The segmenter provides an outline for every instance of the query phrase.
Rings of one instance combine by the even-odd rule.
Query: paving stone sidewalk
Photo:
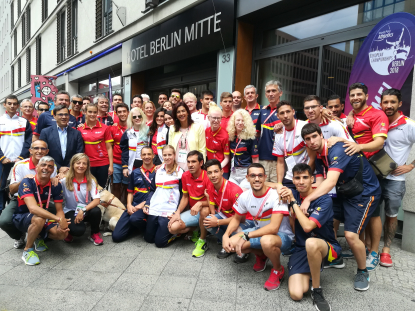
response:
[[[222,260],[216,259],[216,253],[221,249],[214,239],[209,239],[209,250],[204,257],[196,259],[190,256],[194,247],[193,243],[179,239],[166,249],[158,249],[153,245],[145,243],[140,235],[119,244],[112,243],[111,237],[104,237],[104,245],[97,247],[87,240],[87,236],[75,239],[74,243],[66,244],[61,241],[48,241],[49,250],[39,254],[41,264],[35,267],[25,266],[21,258],[22,251],[12,248],[13,241],[0,229],[0,310],[14,311],[27,310],[91,310],[98,311],[111,310],[230,310],[314,310],[309,292],[301,302],[294,302],[289,298],[287,286],[287,274],[279,290],[267,292],[262,287],[269,275],[271,266],[261,273],[256,273],[252,270],[254,256],[245,264],[234,264],[232,256]],[[415,310],[415,254],[400,250],[400,240],[395,240],[393,250],[394,268],[379,267],[371,276],[370,290],[366,292],[358,292],[353,289],[352,280],[356,270],[355,260],[348,260],[344,269],[326,269],[322,274],[322,284],[326,299],[332,304],[332,310],[386,310],[390,311]],[[288,258],[283,257],[282,262],[286,268]],[[341,237],[341,243],[345,246],[345,240]]]

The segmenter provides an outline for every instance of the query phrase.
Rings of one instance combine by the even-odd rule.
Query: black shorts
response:
[[[334,215],[333,217],[334,219],[339,221],[342,223],[344,223],[344,209],[342,204],[339,198],[337,197],[332,197],[333,207],[333,211]]]
[[[14,214],[13,217],[13,222],[16,228],[23,233],[27,232],[29,227],[31,224],[31,219],[32,219],[34,215],[30,213],[25,213],[23,214]],[[49,222],[45,224],[42,230],[39,235],[43,240],[47,237],[49,230],[56,226],[57,226],[58,223],[53,221],[54,222]]]
[[[296,246],[294,253],[291,256],[288,263],[289,276],[296,274],[302,274],[311,273],[308,261],[307,252],[305,247]],[[331,262],[341,254],[341,247],[338,245],[334,245],[329,243],[325,241],[327,243],[328,251],[326,257],[322,261],[322,268],[326,262]]]

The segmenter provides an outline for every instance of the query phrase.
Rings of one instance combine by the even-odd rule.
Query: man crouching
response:
[[[265,185],[266,178],[265,169],[261,164],[253,163],[248,168],[246,177],[250,183],[251,188],[241,194],[238,200],[234,203],[233,208],[236,214],[231,221],[223,238],[223,248],[228,252],[236,251],[240,256],[241,252],[248,253],[254,253],[256,256],[256,262],[253,267],[254,272],[261,272],[266,269],[267,261],[270,260],[273,266],[269,279],[265,282],[264,289],[268,291],[278,289],[284,276],[284,268],[280,263],[280,257],[281,251],[287,251],[291,247],[294,235],[290,226],[288,205],[280,202],[277,191]],[[244,217],[251,215],[256,227],[243,230],[243,232],[237,233],[231,237],[232,233],[237,230],[240,223]]]
[[[54,240],[62,240],[66,238],[68,234],[68,223],[63,212],[62,206],[63,198],[62,187],[59,182],[56,187],[51,184],[50,177],[54,170],[55,166],[55,162],[53,158],[49,156],[44,156],[39,161],[35,169],[36,173],[35,178],[24,178],[19,186],[18,193],[18,205],[13,216],[13,224],[23,233],[27,233],[27,241],[23,253],[22,259],[26,265],[36,265],[40,263],[39,258],[35,251],[41,252],[48,250],[43,240],[47,237]],[[51,197],[55,203],[56,215],[48,211]]]
[[[311,275],[312,281],[311,295],[316,309],[322,311],[330,311],[331,307],[324,297],[320,285],[320,272],[323,265],[337,259],[341,252],[341,248],[334,236],[332,200],[330,196],[326,194],[311,202],[305,214],[300,208],[301,202],[315,190],[312,189],[313,177],[313,173],[311,168],[307,164],[301,163],[293,166],[293,180],[296,190],[291,190],[284,186],[281,191],[281,197],[285,198],[289,198],[290,204],[289,205],[295,215],[295,250],[290,258],[288,265],[289,271],[289,279],[288,286],[290,295],[293,300],[301,300],[304,293],[308,292],[310,277]]]

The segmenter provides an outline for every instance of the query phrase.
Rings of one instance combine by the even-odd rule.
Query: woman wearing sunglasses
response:
[[[188,152],[195,150],[199,151],[204,155],[204,159],[206,159],[206,147],[205,130],[204,125],[196,123],[192,120],[188,106],[182,102],[173,108],[173,113],[174,125],[170,128],[169,135],[169,144],[176,148],[176,161],[181,168],[185,171],[188,171],[187,162],[187,156]]]
[[[149,139],[149,144],[152,148],[154,155],[153,163],[156,165],[160,165],[163,161],[162,152],[163,147],[168,144],[167,140],[168,138],[169,128],[165,124],[165,120],[164,118],[166,110],[163,108],[158,108],[154,114],[153,121],[151,125],[148,133]]]
[[[122,156],[123,176],[128,177],[134,169],[142,166],[143,162],[141,158],[141,149],[147,144],[148,140],[148,128],[146,124],[147,120],[146,116],[140,108],[134,107],[130,112],[127,121],[127,129],[122,136],[120,142],[120,147],[122,152]]]
[[[244,191],[251,188],[249,182],[246,178],[248,166],[252,163],[259,163],[258,144],[258,140],[256,137],[256,130],[251,117],[245,109],[237,109],[230,118],[227,129],[229,136],[231,156],[231,171],[229,180],[241,187]]]
[[[84,141],[85,149],[85,154],[89,157],[91,165],[91,173],[96,179],[99,185],[104,188],[109,175],[112,175],[113,171],[113,152],[112,145],[113,139],[111,134],[110,127],[103,124],[98,121],[98,108],[96,104],[88,103],[86,110],[86,121],[82,126],[78,127]]]

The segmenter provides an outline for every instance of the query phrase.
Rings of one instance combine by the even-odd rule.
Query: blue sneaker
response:
[[[295,246],[296,245],[292,244],[291,248],[285,252],[282,252],[282,255],[286,257],[288,257],[292,255],[295,250]]]
[[[369,283],[370,279],[369,272],[362,271],[358,271],[354,279],[354,288],[355,290],[364,291],[368,290],[369,287]]]
[[[368,271],[371,272],[375,270],[378,267],[379,263],[379,256],[376,252],[372,251],[368,256],[366,260],[366,266]]]
[[[40,263],[38,255],[34,252],[34,248],[31,248],[26,251],[23,251],[22,259],[25,263],[27,265],[37,265]]]
[[[48,248],[45,243],[43,239],[39,239],[39,238],[35,240],[34,245],[35,250],[39,252],[43,252],[47,250]]]
[[[344,259],[350,259],[354,258],[354,255],[351,249],[344,251],[342,251],[342,254],[341,254]]]

